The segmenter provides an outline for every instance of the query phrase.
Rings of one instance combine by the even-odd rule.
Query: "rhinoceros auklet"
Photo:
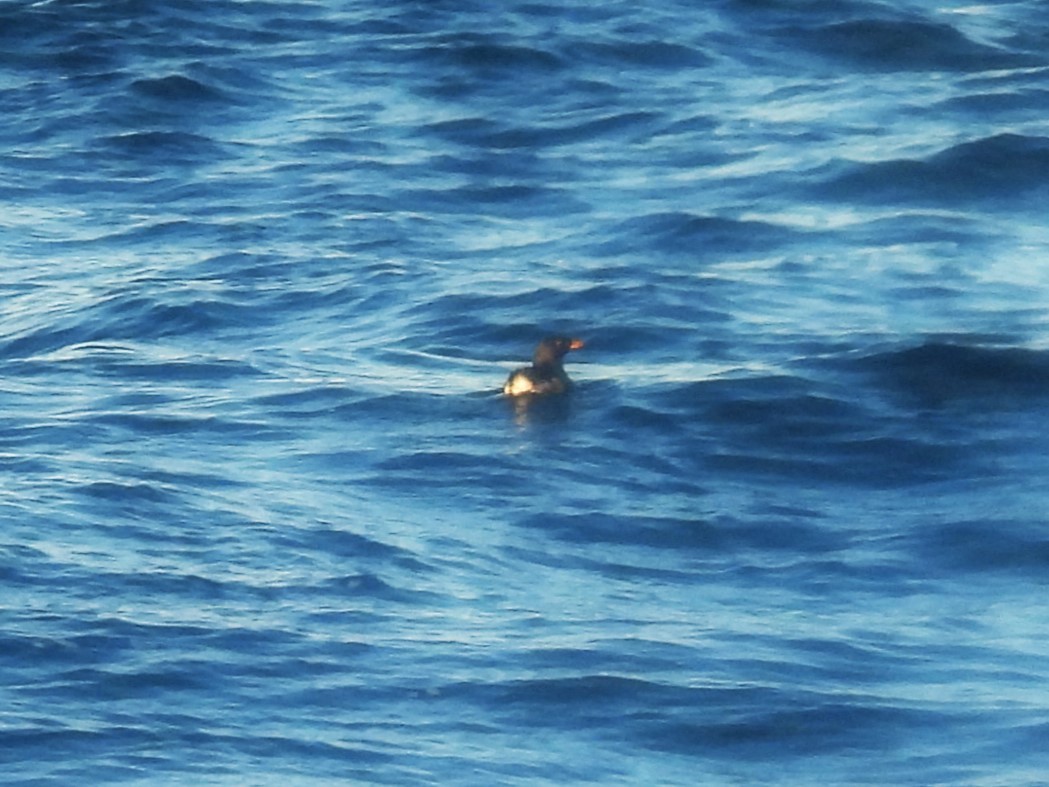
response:
[[[532,366],[518,369],[511,373],[503,387],[503,394],[510,396],[518,396],[530,394],[561,393],[569,387],[570,382],[562,366],[562,360],[566,353],[585,346],[581,339],[558,336],[542,339],[534,353]]]

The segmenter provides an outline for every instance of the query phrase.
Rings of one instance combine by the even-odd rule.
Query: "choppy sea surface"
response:
[[[11,1],[0,4],[0,763],[4,784],[1049,784],[1049,217],[1049,9],[1040,1],[789,0],[484,2],[213,2],[202,0]],[[517,406],[498,394],[504,378],[550,332],[585,339],[566,366],[576,385],[567,397]]]

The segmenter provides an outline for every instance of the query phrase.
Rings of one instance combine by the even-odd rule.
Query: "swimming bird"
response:
[[[511,373],[503,387],[503,393],[511,397],[533,394],[562,393],[571,385],[562,365],[563,359],[568,351],[583,348],[584,342],[580,339],[561,336],[543,338],[534,352],[532,366],[518,369]]]

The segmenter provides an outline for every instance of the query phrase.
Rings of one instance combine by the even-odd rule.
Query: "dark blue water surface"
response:
[[[712,2],[214,2],[203,0],[12,1],[0,4],[0,766],[5,784],[1033,784],[1049,774],[1049,218],[1049,9],[1039,0],[931,3],[902,0],[716,0]],[[571,396],[525,408],[498,395],[506,374],[552,331],[587,341],[569,360]]]

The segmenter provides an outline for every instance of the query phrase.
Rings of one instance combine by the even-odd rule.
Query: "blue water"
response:
[[[848,0],[365,3],[15,0],[0,6],[0,768],[5,784],[1032,784],[1049,774],[1049,310],[1049,10],[1038,0],[981,3]],[[516,407],[497,393],[507,374],[553,331],[585,339],[566,366],[576,385],[568,398]]]

